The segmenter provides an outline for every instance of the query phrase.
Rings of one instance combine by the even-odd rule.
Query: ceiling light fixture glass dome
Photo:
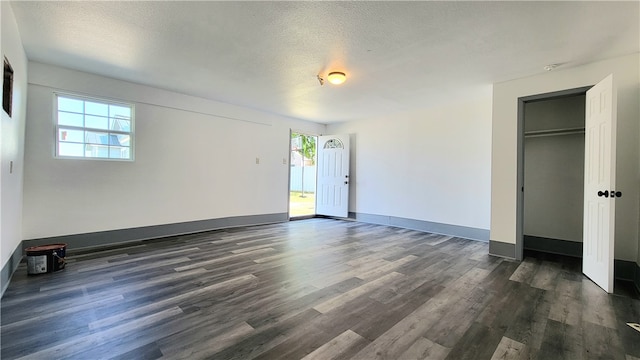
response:
[[[335,85],[343,84],[346,80],[346,74],[342,72],[330,72],[327,77],[327,80],[331,83]]]

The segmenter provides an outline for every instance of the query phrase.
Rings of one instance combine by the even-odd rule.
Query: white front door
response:
[[[316,214],[323,215],[341,217],[348,217],[349,183],[349,135],[332,135],[330,136],[319,136],[317,148],[318,159],[317,174]]]
[[[609,76],[586,92],[585,136],[584,222],[583,227],[583,273],[599,286],[609,293],[613,292],[615,207],[616,135],[616,98],[613,85],[613,75]]]

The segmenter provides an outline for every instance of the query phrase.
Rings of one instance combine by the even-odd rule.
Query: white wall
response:
[[[38,63],[29,63],[29,93],[25,153],[24,238],[29,239],[144,226],[237,216],[282,213],[286,213],[288,204],[289,128],[312,133],[323,133],[325,126],[267,114],[248,109],[117,80]],[[135,162],[54,159],[54,122],[52,112],[53,94],[56,90],[109,98],[135,103]]]
[[[491,86],[476,90],[474,95],[444,105],[415,112],[326,126],[328,134],[351,133],[350,211],[360,213],[399,217],[489,230],[490,192],[491,102]]]
[[[536,76],[495,84],[493,90],[493,103],[491,209],[491,240],[514,244],[516,239],[517,161],[517,99],[521,97],[593,85],[612,73],[617,87],[618,98],[617,129],[617,179],[616,190],[623,191],[623,197],[616,200],[616,237],[615,258],[625,260],[635,260],[638,252],[639,180],[640,173],[639,124],[640,111],[638,101],[640,94],[639,68],[640,62],[639,53],[607,60],[563,70],[559,69]]]
[[[0,256],[1,268],[5,266],[12,254],[20,244],[22,237],[22,212],[24,137],[27,91],[27,59],[22,44],[13,12],[8,2],[1,1],[1,44],[2,60],[6,57],[14,70],[12,118],[8,116],[4,111],[0,110],[2,123],[1,127],[0,200],[0,246],[1,252]],[[10,165],[13,161],[13,172],[10,174]]]

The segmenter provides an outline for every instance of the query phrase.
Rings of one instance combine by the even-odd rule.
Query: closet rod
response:
[[[562,135],[581,134],[585,134],[585,128],[568,128],[566,129],[561,129],[543,130],[531,131],[525,132],[524,137],[531,137],[554,136]]]

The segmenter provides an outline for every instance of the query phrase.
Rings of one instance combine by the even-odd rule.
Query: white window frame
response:
[[[65,159],[96,160],[103,161],[121,161],[130,162],[134,161],[135,125],[135,104],[110,99],[60,92],[54,92],[53,97],[53,112],[55,136],[54,147],[54,158]],[[92,127],[86,126],[86,115],[92,116],[86,113],[86,108],[83,108],[83,112],[73,114],[82,114],[83,122],[82,126],[67,125],[59,123],[59,116],[60,112],[58,108],[59,103],[57,98],[64,98],[102,104],[130,108],[129,131],[125,131]],[[86,146],[90,145],[98,147],[106,147],[109,154],[115,146],[110,143],[112,135],[129,135],[129,158],[115,158],[100,156],[86,156]],[[108,144],[98,144],[88,143],[86,132],[83,137],[83,142],[66,142],[61,140],[61,130],[80,131],[88,131],[108,134]],[[81,144],[85,145],[85,150],[82,156],[60,155],[60,143]],[[112,119],[109,115],[107,127],[111,127],[110,124]],[[127,146],[121,146],[122,149]]]

